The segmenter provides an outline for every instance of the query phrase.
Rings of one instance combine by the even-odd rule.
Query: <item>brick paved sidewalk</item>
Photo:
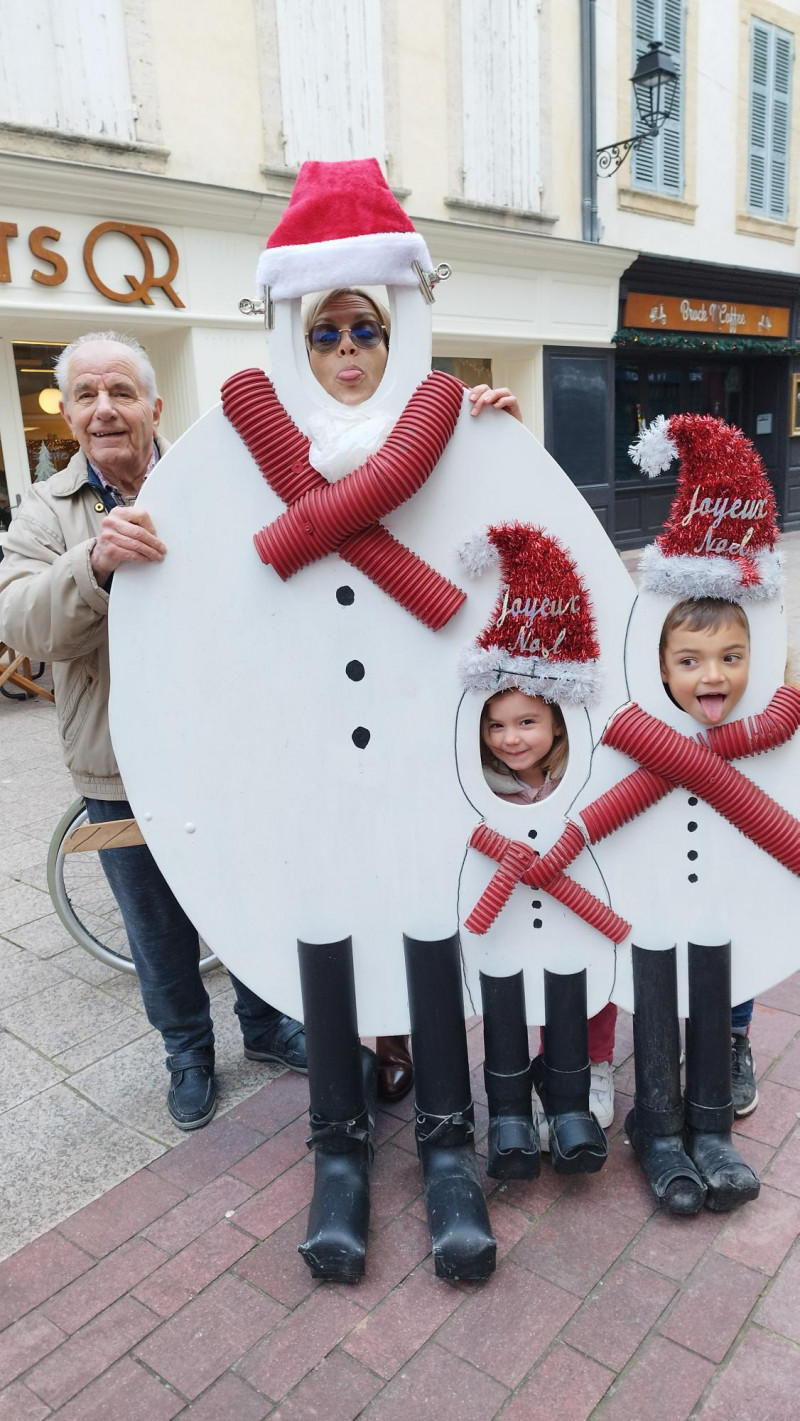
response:
[[[763,1174],[762,1196],[739,1214],[677,1220],[657,1215],[621,1129],[632,1080],[630,1018],[620,1017],[617,1112],[610,1159],[601,1175],[571,1180],[556,1177],[546,1159],[538,1182],[487,1186],[501,1261],[488,1284],[449,1286],[433,1276],[409,1102],[383,1113],[373,1179],[373,1228],[366,1279],[356,1287],[314,1284],[298,1254],[314,1167],[305,1150],[307,1083],[287,1073],[0,1264],[0,1421],[163,1421],[181,1415],[201,1421],[347,1421],[360,1415],[372,1421],[465,1421],[610,1418],[680,1421],[694,1415],[743,1421],[793,1421],[800,1411],[800,973],[758,1003],[752,1037],[761,1080],[759,1109],[737,1128],[742,1152]],[[476,1101],[483,1101],[480,1023],[469,1030]],[[477,1105],[481,1150],[487,1111]]]

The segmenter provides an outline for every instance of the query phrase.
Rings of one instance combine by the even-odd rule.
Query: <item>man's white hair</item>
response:
[[[143,346],[132,336],[112,330],[86,333],[65,347],[56,360],[54,367],[54,375],[63,400],[66,404],[69,385],[69,368],[72,357],[79,348],[90,342],[111,342],[121,344],[133,352],[137,358],[140,370],[141,383],[148,400],[154,403],[157,397],[157,384],[154,368]]]

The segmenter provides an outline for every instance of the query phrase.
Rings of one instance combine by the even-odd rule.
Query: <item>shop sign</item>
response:
[[[160,288],[176,308],[183,308],[184,304],[172,285],[178,271],[179,257],[175,244],[163,230],[148,225],[110,220],[95,225],[87,235],[83,247],[83,264],[89,278],[96,290],[109,300],[123,304],[138,302],[149,306],[154,304],[150,292],[154,288]],[[143,268],[141,277],[120,273],[120,285],[127,282],[127,289],[116,289],[103,280],[96,269],[94,257],[97,244],[109,233],[119,234],[131,241],[138,252]],[[58,286],[66,281],[69,273],[68,262],[55,246],[62,236],[56,227],[38,226],[29,232],[28,243],[32,255],[52,270],[35,267],[31,273],[32,281],[45,286]],[[11,282],[8,241],[19,236],[16,223],[0,221],[0,283]]]
[[[789,307],[771,307],[735,302],[638,293],[628,294],[625,305],[623,326],[650,329],[661,329],[694,333],[775,338],[786,338],[789,333]]]

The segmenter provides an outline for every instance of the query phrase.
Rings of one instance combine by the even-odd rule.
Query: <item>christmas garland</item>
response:
[[[645,348],[657,348],[678,351],[703,351],[715,353],[743,353],[763,355],[800,355],[800,346],[790,341],[755,337],[730,337],[719,335],[702,336],[677,332],[640,330],[632,328],[623,328],[613,334],[612,343],[621,349],[634,347]]]

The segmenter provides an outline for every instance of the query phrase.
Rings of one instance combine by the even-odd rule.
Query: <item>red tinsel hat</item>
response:
[[[459,551],[462,562],[474,575],[500,563],[501,585],[498,600],[488,625],[461,658],[461,676],[467,689],[490,693],[512,688],[560,704],[583,705],[592,702],[600,688],[599,651],[590,596],[572,558],[555,538],[531,524],[511,523],[491,526],[486,533],[474,536]]]
[[[418,280],[411,263],[418,260],[426,271],[432,266],[427,246],[392,193],[375,158],[341,162],[308,161],[302,164],[288,205],[259,260],[256,279],[261,293],[268,287],[273,300],[284,300],[327,288],[363,284],[416,285]]]
[[[681,465],[674,501],[663,531],[641,558],[642,588],[684,599],[715,598],[733,602],[763,600],[776,596],[780,590],[780,555],[774,550],[778,534],[775,496],[759,454],[742,431],[710,415],[683,414],[670,417],[659,416],[628,450],[632,459],[650,478],[667,469],[674,458],[680,457]]]

